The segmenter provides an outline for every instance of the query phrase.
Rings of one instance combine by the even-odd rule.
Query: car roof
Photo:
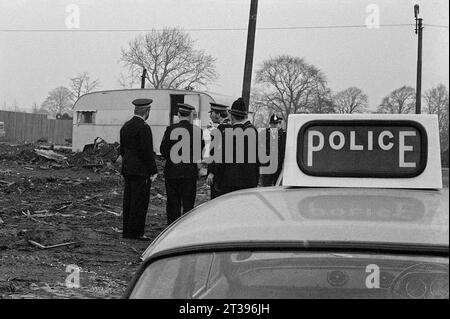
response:
[[[291,188],[281,187],[257,188],[231,193],[217,198],[199,206],[170,226],[152,243],[143,255],[143,259],[168,251],[195,246],[234,243],[276,242],[332,242],[383,243],[403,245],[449,246],[449,191],[448,186],[441,190],[375,189],[351,188]]]

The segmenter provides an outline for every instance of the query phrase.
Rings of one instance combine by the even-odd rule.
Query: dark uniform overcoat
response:
[[[123,238],[138,238],[144,235],[145,221],[149,203],[150,190],[151,184],[150,176],[157,173],[152,133],[150,126],[141,117],[135,116],[124,124],[120,131],[120,154],[122,157],[122,175],[124,176],[125,184],[123,200]]]

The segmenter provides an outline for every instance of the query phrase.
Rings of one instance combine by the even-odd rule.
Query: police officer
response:
[[[228,106],[220,104],[214,103],[210,103],[210,118],[213,124],[211,144],[214,140],[214,130],[218,130],[221,134],[223,136],[226,128],[231,126],[229,122],[228,114],[227,110]],[[221,181],[221,173],[220,166],[224,159],[223,153],[220,163],[212,162],[208,165],[208,173],[206,182],[210,186],[211,192],[211,199],[215,198],[220,195]],[[210,156],[214,156],[214,151],[222,153],[222,145],[218,143],[213,143],[218,149],[210,151]]]
[[[177,104],[179,121],[178,123],[170,125],[165,132],[160,147],[161,154],[166,160],[164,171],[167,200],[167,224],[169,225],[183,214],[189,211],[194,207],[196,196],[198,172],[198,164],[201,160],[201,153],[204,147],[204,142],[201,128],[192,124],[192,112],[196,109],[188,104]],[[174,146],[178,148],[171,154],[171,151]],[[174,135],[176,139],[171,139],[171,135]],[[178,156],[178,159],[172,158],[172,156]]]
[[[258,133],[256,128],[248,120],[248,111],[242,97],[234,101],[229,112],[231,117],[233,136],[231,140],[225,132],[223,137],[224,141],[223,145],[225,153],[231,146],[233,150],[233,155],[231,163],[226,162],[221,165],[221,194],[225,194],[234,191],[248,188],[257,187],[259,179],[259,164],[257,151],[258,141]],[[236,154],[237,148],[237,138],[242,138],[244,142],[243,148],[244,154]],[[243,161],[238,160],[238,157],[242,157]],[[250,155],[250,151],[255,153]],[[244,132],[243,137],[241,134]]]
[[[149,201],[151,182],[155,180],[157,176],[157,168],[154,153],[152,132],[150,127],[146,121],[149,118],[151,99],[135,99],[132,103],[134,106],[134,116],[124,124],[120,131],[120,154],[122,157],[122,172],[125,182],[123,202],[123,238],[147,240],[150,239],[144,235],[145,224]]]
[[[269,128],[265,129],[266,149],[266,154],[269,155],[270,153],[270,143],[277,143],[277,163],[278,163],[276,172],[269,174],[263,174],[261,177],[261,182],[262,186],[274,186],[276,183],[281,173],[282,168],[284,160],[286,139],[286,134],[282,126],[282,118],[277,116],[276,114],[272,114],[270,118],[269,124]]]

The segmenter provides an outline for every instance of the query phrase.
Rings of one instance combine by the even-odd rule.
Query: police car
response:
[[[339,298],[449,298],[449,206],[448,173],[443,187],[441,172],[437,117],[425,115],[371,115],[369,119],[362,115],[291,115],[288,122],[287,143],[282,186],[267,188],[250,189],[225,195],[199,206],[170,226],[150,245],[143,255],[143,264],[130,285],[125,297],[130,298]]]

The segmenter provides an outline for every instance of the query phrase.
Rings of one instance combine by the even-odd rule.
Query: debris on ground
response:
[[[67,157],[61,154],[55,153],[54,151],[50,150],[39,149],[35,149],[35,153],[39,156],[56,162],[59,163],[63,162],[67,160]]]
[[[119,153],[118,144],[110,144],[98,139],[81,153],[72,153],[68,146],[60,147],[46,143],[22,144],[0,143],[0,298],[120,298],[141,262],[140,256],[150,243],[142,241],[135,241],[122,238],[122,205],[123,179],[120,175],[120,166],[117,159]],[[166,228],[166,194],[163,178],[158,177],[152,184],[149,209],[146,222],[146,235],[153,239]],[[80,270],[81,287],[77,289],[66,288],[67,265],[76,265]],[[198,182],[197,205],[205,202],[209,197],[204,178]],[[159,172],[163,172],[163,163],[158,157],[157,162]],[[56,160],[55,153],[58,159],[67,158],[61,161]]]
[[[96,138],[93,143],[85,146],[83,152],[73,153],[70,147],[47,144],[10,144],[4,143],[0,144],[0,161],[13,161],[26,166],[28,170],[35,170],[29,165],[37,165],[37,168],[43,170],[68,168],[79,169],[89,169],[97,173],[110,174],[119,174],[120,170],[119,164],[117,160],[119,156],[119,143],[108,143],[104,140],[100,138]]]
[[[35,241],[31,240],[27,241],[32,245],[38,248],[43,249],[50,249],[62,247],[69,246],[77,246],[81,244],[81,242],[70,242],[58,244],[46,246],[39,243]]]

